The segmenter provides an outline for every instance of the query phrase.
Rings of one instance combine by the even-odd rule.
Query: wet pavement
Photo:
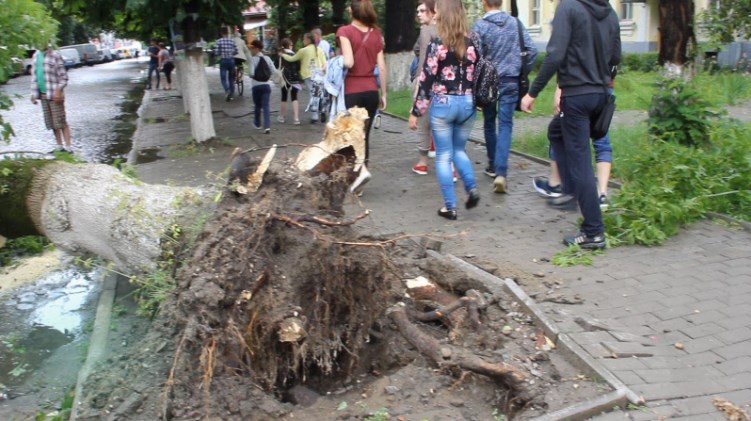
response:
[[[111,62],[94,66],[86,66],[69,70],[69,83],[65,90],[67,119],[71,129],[72,141],[76,155],[88,162],[111,163],[117,159],[124,160],[130,150],[137,109],[140,105],[144,87],[143,74],[145,62],[134,59]],[[56,148],[54,134],[45,128],[40,104],[33,105],[30,100],[30,90],[31,76],[21,76],[11,80],[0,88],[13,99],[14,105],[12,109],[4,113],[4,117],[12,126],[16,134],[9,143],[0,142],[0,154],[15,151],[48,153]]]
[[[101,290],[102,270],[89,270],[76,265],[64,254],[59,268],[30,283],[8,292],[0,291],[0,420],[31,416],[39,410],[54,408],[61,400],[65,392],[75,386],[79,370],[84,362],[98,297]],[[71,131],[75,156],[88,162],[109,164],[127,160],[143,94],[145,61],[122,60],[90,67],[86,66],[69,71],[69,83],[66,89],[66,112]],[[9,143],[0,142],[0,159],[22,153],[32,157],[44,156],[56,148],[53,134],[45,128],[40,106],[32,104],[29,98],[31,76],[21,76],[0,87],[14,100],[14,107],[3,115],[16,132]]]

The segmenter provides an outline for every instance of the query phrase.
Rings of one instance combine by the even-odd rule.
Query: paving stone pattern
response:
[[[501,195],[492,192],[492,180],[481,172],[486,165],[480,120],[467,147],[482,196],[479,207],[468,211],[462,206],[467,197],[461,179],[456,185],[459,219],[451,222],[436,215],[443,202],[431,162],[429,176],[415,175],[410,168],[417,158],[417,138],[404,121],[385,115],[380,128],[371,133],[371,179],[361,199],[353,200],[352,207],[372,209],[372,216],[360,222],[384,234],[402,233],[428,236],[441,242],[441,251],[474,261],[484,261],[561,281],[557,293],[584,300],[580,305],[541,303],[548,315],[583,348],[647,402],[642,408],[603,414],[595,420],[724,420],[712,404],[713,397],[722,397],[749,410],[751,398],[751,233],[709,221],[696,222],[659,247],[617,247],[595,257],[593,266],[557,267],[546,261],[562,248],[562,234],[576,231],[578,213],[553,210],[532,189],[532,177],[548,173],[546,166],[517,155],[511,155],[507,194]],[[303,113],[301,126],[276,123],[279,100],[279,89],[272,90],[272,133],[268,136],[252,129],[250,89],[234,102],[224,102],[216,69],[209,69],[209,82],[218,138],[245,147],[319,142],[324,126],[310,124]],[[172,158],[138,166],[138,171],[144,181],[163,181],[163,168],[171,168],[173,182],[196,185],[206,181],[205,172],[219,173],[229,161],[226,149],[209,154]],[[188,121],[179,119],[159,124],[141,124],[136,135],[136,149],[184,143],[189,135]],[[183,103],[171,93],[147,92],[141,114],[143,119],[181,115]],[[548,118],[519,118],[519,130],[545,130]],[[299,148],[280,149],[281,156],[294,156]],[[308,99],[304,92],[301,96],[301,110]],[[617,119],[615,124],[626,124],[629,119]],[[747,111],[735,110],[735,114],[745,116]]]

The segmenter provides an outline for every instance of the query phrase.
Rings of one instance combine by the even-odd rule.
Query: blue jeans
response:
[[[450,210],[456,208],[456,197],[453,180],[452,162],[463,182],[466,193],[477,187],[471,161],[465,151],[465,146],[473,127],[476,114],[472,95],[436,95],[431,102],[429,114],[431,128],[436,150],[435,169],[440,187],[444,198],[445,207]]]
[[[148,73],[148,82],[147,87],[150,88],[152,87],[152,73],[156,73],[156,79],[157,83],[156,86],[157,90],[159,88],[160,80],[160,74],[158,70],[158,63],[151,63],[149,64]]]
[[[488,106],[483,109],[484,117],[484,134],[489,165],[495,171],[496,175],[506,176],[508,169],[508,159],[512,141],[513,117],[519,93],[518,88],[518,83],[509,82],[500,84],[499,95],[499,101],[495,104]],[[496,116],[497,118],[497,129],[496,126]]]
[[[262,85],[257,85],[252,87],[252,95],[254,106],[254,123],[256,127],[261,127],[261,113],[263,113],[263,128],[266,129],[270,128],[271,121],[270,120],[270,110],[269,103],[271,92],[271,87],[267,83]]]
[[[548,138],[555,154],[564,193],[575,195],[584,219],[581,225],[581,231],[590,236],[602,234],[604,229],[591,158],[590,137],[590,121],[595,118],[595,114],[605,103],[606,97],[604,93],[569,96],[561,98],[561,113],[553,118],[548,128]]]
[[[224,89],[225,93],[232,95],[234,94],[235,74],[235,65],[234,58],[224,59],[224,58],[220,60],[220,77],[221,83]]]

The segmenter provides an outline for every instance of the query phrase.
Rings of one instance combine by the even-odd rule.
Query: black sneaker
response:
[[[484,171],[484,173],[485,175],[494,179],[495,179],[496,175],[496,174],[493,167],[489,165]]]
[[[606,247],[606,242],[604,234],[599,234],[591,236],[581,232],[575,234],[564,236],[563,243],[567,245],[572,245],[576,244],[583,249],[601,249]]]
[[[552,198],[559,197],[563,194],[562,191],[561,185],[555,186],[550,185],[547,177],[540,176],[533,179],[533,186],[536,191],[543,196]]]
[[[469,193],[469,195],[465,205],[467,210],[476,207],[479,202],[480,198],[480,196],[479,192],[477,188],[473,188]]]
[[[604,210],[608,208],[609,206],[609,201],[607,195],[603,194],[599,196],[599,202],[601,210]]]
[[[558,197],[553,197],[548,200],[548,204],[552,207],[561,210],[568,210],[573,211],[577,210],[578,204],[575,197],[569,194],[565,194]]]

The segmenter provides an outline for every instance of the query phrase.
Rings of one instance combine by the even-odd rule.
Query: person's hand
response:
[[[37,99],[36,95],[31,95],[31,100],[32,104],[36,105],[37,101]]]
[[[52,101],[57,102],[62,102],[64,98],[62,89],[60,89],[53,92]]]
[[[380,101],[381,105],[380,110],[386,110],[388,104],[387,99],[387,95],[385,94],[384,93],[381,97]]]
[[[553,109],[554,115],[560,114],[560,103],[562,91],[559,87],[557,87],[554,95],[553,104]]]
[[[536,98],[532,97],[528,94],[526,94],[522,99],[520,109],[521,107],[521,111],[528,113],[531,113],[535,99]]]
[[[411,130],[416,130],[417,128],[417,117],[413,115],[410,115],[408,122],[408,125]]]

